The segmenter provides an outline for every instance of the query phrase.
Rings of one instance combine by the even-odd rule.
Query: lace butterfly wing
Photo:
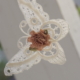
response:
[[[6,76],[10,76],[14,74],[17,74],[23,71],[23,70],[27,70],[31,68],[34,64],[36,64],[40,62],[41,58],[38,54],[38,52],[29,51],[28,46],[27,45],[23,47],[11,60],[7,63],[5,68],[4,71],[4,72]]]
[[[66,60],[64,52],[62,48],[57,41],[58,41],[65,37],[67,34],[69,30],[69,26],[68,26],[67,22],[61,19],[56,19],[58,20],[50,20],[44,23],[41,27],[43,29],[47,29],[50,36],[51,36],[52,40],[52,41],[51,45],[44,48],[43,51],[40,52],[40,54],[44,60],[46,60],[50,62],[50,63],[59,64],[60,64],[60,65],[65,63]]]
[[[40,52],[40,56],[43,57],[41,58],[53,64],[57,64],[62,65],[66,62],[66,60],[64,52],[62,48],[57,41],[56,43],[54,43],[51,45],[51,49],[49,51],[49,47],[44,48],[44,50]]]
[[[24,16],[24,17],[26,20],[29,26],[32,30],[39,31],[41,27],[41,26],[44,22],[49,20],[49,18],[48,14],[44,12],[41,6],[42,5],[40,5],[35,1],[37,0],[18,0],[19,6]]]

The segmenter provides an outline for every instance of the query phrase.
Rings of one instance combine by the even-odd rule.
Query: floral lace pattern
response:
[[[25,20],[23,20],[20,24],[20,30],[27,36],[22,36],[18,41],[18,46],[20,49],[20,51],[7,63],[5,68],[4,71],[5,75],[8,76],[22,72],[23,70],[27,70],[31,68],[33,65],[38,63],[43,59],[53,64],[57,64],[61,65],[65,63],[66,60],[64,52],[62,48],[59,44],[58,41],[65,37],[68,32],[69,28],[67,22],[61,19],[57,19],[49,20],[49,15],[43,11],[42,7],[35,1],[37,0],[18,0],[18,3],[21,10],[24,16]],[[47,46],[44,47],[40,49],[42,50],[38,50],[36,51],[30,50],[31,44],[33,44],[29,41],[28,40],[31,35],[30,34],[31,31],[33,31],[37,33],[41,30],[46,30],[48,31],[48,35],[49,35],[51,39],[50,40],[50,44],[51,45]],[[26,39],[26,43],[24,46],[23,43],[20,41],[25,38],[26,38],[25,41]],[[27,26],[29,26],[29,27],[26,32],[25,30],[24,32],[23,28]],[[42,41],[41,44],[45,43],[43,42],[45,41],[41,40]],[[39,38],[42,39],[43,39],[44,38]],[[40,40],[38,39],[37,39],[38,41]],[[33,42],[34,44],[34,41]]]

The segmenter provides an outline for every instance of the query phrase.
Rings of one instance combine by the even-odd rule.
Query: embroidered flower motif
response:
[[[23,36],[19,39],[18,44],[19,49],[20,47],[20,51],[7,63],[5,68],[4,71],[5,75],[10,76],[10,75],[19,73],[26,69],[27,70],[33,66],[33,65],[38,63],[43,59],[53,64],[57,64],[61,65],[65,63],[66,60],[64,52],[62,48],[59,44],[58,41],[65,37],[67,35],[69,28],[67,22],[61,19],[58,19],[54,20],[56,19],[51,20],[49,19],[49,15],[43,11],[42,7],[35,1],[37,0],[18,0],[19,6],[26,20],[25,20],[20,23],[20,27],[21,31],[27,36]],[[25,38],[27,38],[27,40],[25,39],[26,40],[26,44],[24,46],[21,40]],[[27,31],[24,31],[23,28],[26,27],[27,25]]]
[[[41,51],[44,47],[49,46],[51,42],[49,41],[50,39],[50,37],[47,30],[43,30],[41,29],[40,31],[36,33],[37,32],[33,31],[30,32],[31,36],[31,37],[28,38],[28,41],[33,43],[31,44],[29,50],[34,50],[32,51],[37,50]]]

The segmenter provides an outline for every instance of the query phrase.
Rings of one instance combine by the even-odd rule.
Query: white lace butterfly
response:
[[[60,65],[64,64],[66,60],[63,49],[61,47],[58,42],[60,40],[64,37],[65,37],[68,32],[68,25],[64,20],[60,19],[55,20],[53,19],[54,20],[49,20],[49,18],[48,14],[44,12],[42,8],[36,1],[37,0],[18,0],[19,6],[24,16],[25,20],[20,23],[20,28],[21,30],[26,36],[21,37],[18,42],[18,46],[21,50],[7,63],[5,68],[4,71],[5,75],[7,76],[11,76],[12,74],[16,74],[21,72],[26,69],[27,70],[33,66],[33,65],[38,63],[42,60],[40,59],[43,59],[53,64],[60,64]],[[29,50],[29,48],[31,43],[27,41],[26,40],[26,44],[24,47],[23,44],[21,41],[22,38],[27,38],[31,35],[29,34],[31,30],[32,31],[38,32],[40,29],[44,29],[42,30],[46,29],[47,30],[49,34],[52,39],[50,46],[46,46],[42,51],[34,51],[36,52]],[[27,30],[27,32],[26,32],[22,29],[27,26],[26,25],[30,26],[29,27]]]

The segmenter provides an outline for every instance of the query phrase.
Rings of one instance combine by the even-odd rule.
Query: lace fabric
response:
[[[29,69],[35,64],[39,63],[41,60],[42,59],[43,59],[53,64],[57,64],[61,65],[65,63],[66,60],[64,52],[62,48],[59,44],[58,41],[65,37],[68,32],[69,28],[67,22],[61,19],[55,19],[51,20],[49,19],[49,15],[45,12],[43,10],[42,6],[35,1],[37,0],[18,0],[18,3],[21,10],[24,16],[25,20],[22,21],[19,26],[21,31],[27,36],[22,36],[18,41],[18,46],[20,49],[20,51],[7,63],[5,68],[4,71],[5,75],[7,76],[11,76],[11,75],[19,73],[23,71],[23,70],[27,70]],[[30,51],[29,48],[31,43],[26,40],[26,44],[24,46],[23,43],[21,41],[21,40],[26,38],[27,40],[29,36],[30,38],[30,33],[29,35],[30,31],[34,30],[33,31],[37,32],[41,29],[47,29],[49,34],[51,38],[51,44],[50,46],[46,46],[42,51]],[[28,31],[26,32],[22,29],[28,25],[30,27],[26,30]]]

